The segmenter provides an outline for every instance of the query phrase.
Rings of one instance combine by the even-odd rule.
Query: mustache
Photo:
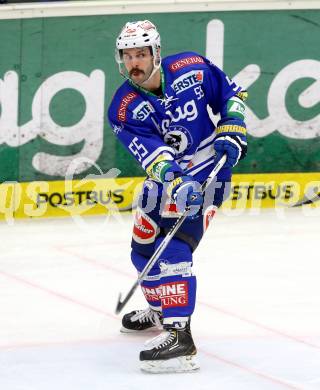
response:
[[[132,69],[129,73],[129,76],[132,76],[134,72],[135,74],[136,72],[144,74],[144,71],[137,68]]]

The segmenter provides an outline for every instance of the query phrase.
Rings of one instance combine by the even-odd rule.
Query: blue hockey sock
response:
[[[181,239],[173,238],[167,247],[163,252],[158,262],[158,266],[160,269],[161,294],[160,299],[164,320],[164,324],[169,323],[180,322],[187,321],[194,311],[196,294],[196,278],[192,272],[192,254],[190,246]],[[156,247],[158,247],[164,238],[162,236],[156,240]]]
[[[160,280],[160,269],[156,263],[155,265],[150,271],[141,284],[141,288],[146,300],[151,307],[157,310],[161,309],[161,302],[160,297],[161,293]],[[131,258],[134,265],[138,272],[142,271],[149,260],[149,258],[140,254],[132,249]]]

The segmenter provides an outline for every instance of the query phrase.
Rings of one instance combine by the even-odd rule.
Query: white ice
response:
[[[198,293],[196,310],[193,316],[192,329],[201,366],[200,372],[189,374],[170,374],[154,375],[140,373],[138,356],[143,344],[151,335],[124,335],[119,332],[121,316],[115,316],[114,311],[119,292],[127,293],[135,280],[136,275],[129,258],[132,216],[110,217],[103,216],[74,219],[22,220],[9,224],[2,222],[0,226],[0,390],[75,390],[166,389],[235,390],[320,389],[320,214],[318,209],[298,209],[234,213],[221,212],[215,218],[195,254],[195,268],[198,280]],[[123,312],[145,307],[142,295],[138,290]]]

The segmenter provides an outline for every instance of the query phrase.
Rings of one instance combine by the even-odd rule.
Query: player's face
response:
[[[140,85],[148,79],[153,69],[153,58],[148,47],[139,48],[123,49],[123,61],[130,78],[137,84]]]

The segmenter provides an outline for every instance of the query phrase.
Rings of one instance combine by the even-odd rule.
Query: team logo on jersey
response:
[[[178,125],[173,125],[175,126],[169,126],[169,130],[165,133],[164,138],[164,142],[175,150],[177,158],[181,157],[191,146],[193,144],[193,140],[190,133],[187,129],[182,126]]]
[[[202,83],[203,81],[203,71],[199,70],[200,71],[191,71],[177,78],[171,85],[171,86],[177,95],[184,91],[194,86]]]
[[[144,121],[147,119],[150,114],[155,112],[155,110],[151,104],[147,101],[142,101],[133,111],[133,118],[137,120]]]
[[[143,210],[137,209],[135,216],[133,232],[133,238],[137,243],[144,244],[148,244],[154,242],[156,236],[157,230],[157,224],[146,214],[141,211]]]
[[[117,112],[117,117],[119,121],[124,122],[126,121],[126,118],[127,108],[132,101],[139,96],[138,95],[136,92],[131,92],[125,96],[124,97],[121,102]]]
[[[167,109],[166,114],[169,118],[162,121],[161,127],[163,132],[166,133],[169,127],[172,122],[175,123],[179,122],[183,120],[187,120],[189,122],[195,120],[198,116],[198,112],[196,104],[194,100],[189,100],[191,101],[186,102],[183,107],[179,106],[175,108],[174,112],[168,111]]]
[[[169,65],[169,69],[173,72],[175,72],[185,67],[192,65],[200,64],[204,64],[205,63],[202,57],[198,56],[192,56],[182,59],[178,60],[174,62]]]

